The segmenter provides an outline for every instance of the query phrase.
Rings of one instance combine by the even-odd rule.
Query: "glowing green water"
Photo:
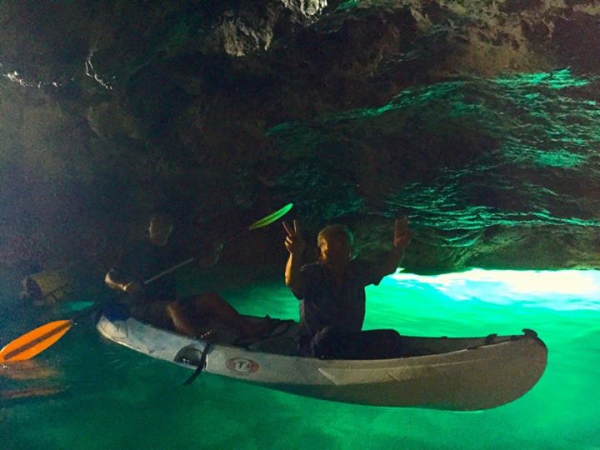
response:
[[[88,322],[82,323],[38,359],[60,370],[65,391],[55,396],[4,401],[0,410],[0,449],[130,449],[206,449],[392,449],[600,449],[600,391],[597,386],[600,375],[600,272],[491,272],[475,271],[432,278],[401,275],[385,279],[380,287],[370,289],[366,328],[393,326],[406,334],[455,336],[518,333],[525,327],[535,329],[550,348],[547,372],[531,392],[511,404],[488,411],[472,413],[370,407],[332,403],[280,393],[210,375],[203,375],[190,387],[181,386],[190,371],[136,354],[126,349],[103,341]],[[289,318],[297,317],[297,303],[282,285],[281,274],[237,274],[234,278],[244,278],[237,286],[219,290],[243,312]],[[195,289],[191,283],[186,282],[187,291]]]

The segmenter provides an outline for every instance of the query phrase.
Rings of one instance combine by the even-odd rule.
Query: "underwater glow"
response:
[[[445,274],[436,276],[421,276],[399,272],[387,278],[386,283],[411,284],[417,282],[427,285],[454,300],[476,300],[493,303],[522,305],[559,310],[600,310],[600,271],[588,270],[539,271],[527,270],[492,270],[474,269],[466,272]]]
[[[524,396],[504,406],[479,412],[454,412],[413,408],[383,408],[328,402],[284,393],[205,373],[190,386],[182,385],[192,372],[176,365],[150,358],[101,339],[91,323],[83,320],[70,333],[34,361],[39,365],[28,370],[31,380],[0,378],[0,394],[6,395],[0,413],[0,435],[8,437],[2,443],[2,449],[15,450],[65,447],[103,450],[117,448],[220,448],[289,450],[306,448],[351,450],[359,448],[380,449],[541,450],[600,449],[600,425],[598,417],[600,367],[597,363],[600,352],[600,271],[508,271],[478,270],[434,276],[397,273],[368,288],[365,329],[394,328],[404,335],[431,336],[486,336],[491,333],[519,334],[523,328],[533,329],[548,347],[548,366],[540,381]],[[234,267],[203,271],[190,269],[182,273],[180,288],[182,296],[205,290],[216,290],[243,314],[298,319],[298,303],[282,281],[281,267],[253,272]],[[0,331],[15,323],[13,316],[0,317]],[[78,310],[87,298],[69,307]]]

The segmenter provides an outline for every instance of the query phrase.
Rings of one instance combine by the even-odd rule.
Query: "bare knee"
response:
[[[224,313],[232,314],[235,312],[234,308],[216,292],[208,292],[198,296],[193,300],[194,308],[197,312],[208,312],[226,314]]]
[[[195,334],[186,317],[185,313],[182,311],[181,306],[178,302],[172,302],[166,305],[165,310],[171,321],[175,329],[182,334],[191,335]]]
[[[166,309],[167,314],[171,317],[172,317],[178,314],[178,310],[177,302],[172,302],[168,303],[165,309]]]
[[[205,305],[209,304],[214,305],[224,303],[225,301],[217,292],[211,291],[209,292],[203,293],[194,298],[193,302],[197,304]]]

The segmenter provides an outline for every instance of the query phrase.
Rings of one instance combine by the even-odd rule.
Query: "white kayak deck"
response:
[[[195,370],[201,364],[204,372],[229,377],[296,394],[335,401],[382,406],[419,407],[452,410],[478,410],[496,407],[518,399],[532,388],[542,376],[547,363],[547,348],[534,332],[527,330],[523,335],[509,336],[490,336],[479,338],[435,338],[403,337],[404,346],[409,353],[424,355],[382,360],[325,360],[289,355],[296,323],[285,322],[275,330],[274,336],[247,348],[211,343],[207,349],[206,342],[150,326],[125,315],[105,313],[97,323],[97,330],[108,339],[154,358],[165,360]]]

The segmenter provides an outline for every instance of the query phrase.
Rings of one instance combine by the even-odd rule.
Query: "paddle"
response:
[[[27,333],[12,341],[0,350],[0,363],[6,363],[27,360],[37,355],[52,345],[62,337],[73,325],[73,321],[69,320],[59,320],[41,326]]]
[[[280,209],[261,219],[253,223],[245,229],[238,232],[229,238],[225,240],[224,245],[238,238],[248,232],[268,226],[285,215],[292,209],[293,205],[294,204],[290,203]],[[196,260],[199,256],[193,256],[173,266],[150,278],[144,281],[144,286],[182,267],[187,265]]]
[[[12,341],[0,350],[0,363],[3,363],[26,360],[32,358],[52,345],[60,339],[73,325],[73,320],[59,320],[41,326],[27,333]],[[294,204],[290,203],[277,211],[251,224],[248,228],[241,231],[226,240],[224,244],[228,243],[237,238],[250,231],[264,227],[274,222],[289,212],[292,208]],[[195,260],[198,257],[192,257],[144,281],[145,285],[188,264]]]

